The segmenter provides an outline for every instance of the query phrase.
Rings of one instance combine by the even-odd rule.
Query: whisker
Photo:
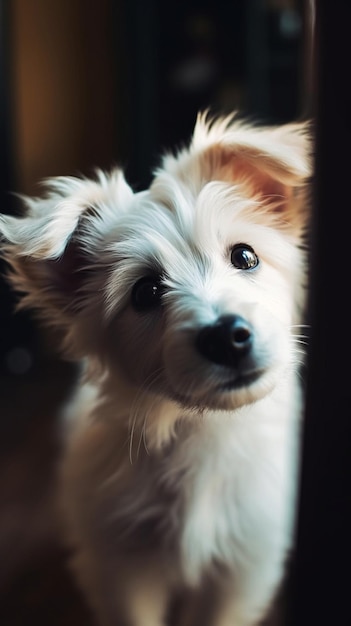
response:
[[[136,456],[138,458],[140,451],[142,441],[146,452],[149,456],[149,451],[147,446],[146,435],[146,431],[147,421],[150,414],[156,402],[156,397],[155,399],[145,414],[142,427],[141,430],[139,441],[137,449]],[[151,382],[153,383],[159,379],[161,370],[158,370],[158,371],[154,373],[154,377]]]
[[[143,405],[145,396],[154,382],[160,377],[161,368],[155,372],[154,372],[147,377],[143,384],[139,389],[134,399],[133,404],[131,408],[129,422],[131,426],[130,430],[129,441],[129,455],[130,463],[133,464],[133,448],[134,436],[136,427],[140,413],[140,409]],[[141,433],[142,433],[146,426],[147,416],[147,412],[144,417]],[[137,457],[140,450],[140,440],[137,447]]]
[[[133,464],[132,452],[134,436],[135,429],[138,416],[138,411],[141,403],[148,387],[148,380],[147,378],[143,385],[139,388],[137,393],[134,399],[130,410],[129,423],[130,427],[129,432],[129,459],[131,464]],[[151,380],[153,375],[147,377]]]

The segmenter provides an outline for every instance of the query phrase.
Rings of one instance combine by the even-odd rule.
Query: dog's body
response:
[[[165,157],[149,190],[134,194],[118,170],[95,180],[57,179],[45,200],[27,200],[29,214],[21,220],[5,216],[0,223],[15,286],[24,293],[23,303],[38,309],[46,320],[63,329],[65,353],[84,362],[83,382],[66,410],[70,434],[62,472],[64,517],[71,545],[75,547],[74,568],[102,626],[162,626],[173,597],[184,598],[188,625],[248,626],[257,622],[265,613],[280,582],[292,538],[296,484],[298,434],[301,399],[297,361],[297,337],[303,303],[304,259],[302,240],[308,214],[306,184],[309,174],[307,129],[301,124],[259,129],[226,118],[211,122],[200,116],[190,148]],[[211,595],[211,610],[202,611]]]

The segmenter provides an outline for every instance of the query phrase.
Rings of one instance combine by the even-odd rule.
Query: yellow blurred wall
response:
[[[109,167],[118,155],[114,154],[116,135],[116,106],[114,94],[115,76],[113,37],[109,0],[13,0],[11,12],[11,39],[13,120],[15,164],[20,192],[38,193],[37,182],[44,177],[65,174],[88,173],[93,166]]]

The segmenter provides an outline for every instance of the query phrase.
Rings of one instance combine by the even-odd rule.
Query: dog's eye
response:
[[[252,247],[247,244],[241,243],[234,246],[231,251],[231,262],[236,268],[244,270],[249,270],[258,266],[259,260],[257,256]]]
[[[157,308],[161,302],[161,297],[163,293],[163,289],[159,277],[155,276],[145,276],[137,281],[134,286],[132,292],[132,304],[136,311],[142,312]]]

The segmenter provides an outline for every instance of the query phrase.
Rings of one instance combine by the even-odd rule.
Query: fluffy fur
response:
[[[73,567],[101,626],[162,626],[176,596],[182,608],[178,623],[205,626],[250,626],[265,615],[283,575],[284,564],[292,542],[297,468],[297,449],[301,402],[298,367],[301,356],[299,339],[304,288],[304,265],[303,237],[308,218],[307,184],[310,173],[308,128],[302,123],[273,128],[254,127],[233,117],[214,120],[200,114],[190,146],[164,158],[148,190],[134,194],[120,171],[98,172],[95,180],[64,178],[50,180],[45,198],[25,199],[27,211],[25,218],[1,217],[0,226],[13,283],[22,294],[22,305],[35,308],[45,321],[62,330],[64,354],[82,362],[82,379],[65,413],[70,425],[62,475],[62,498],[67,536],[75,551]]]

